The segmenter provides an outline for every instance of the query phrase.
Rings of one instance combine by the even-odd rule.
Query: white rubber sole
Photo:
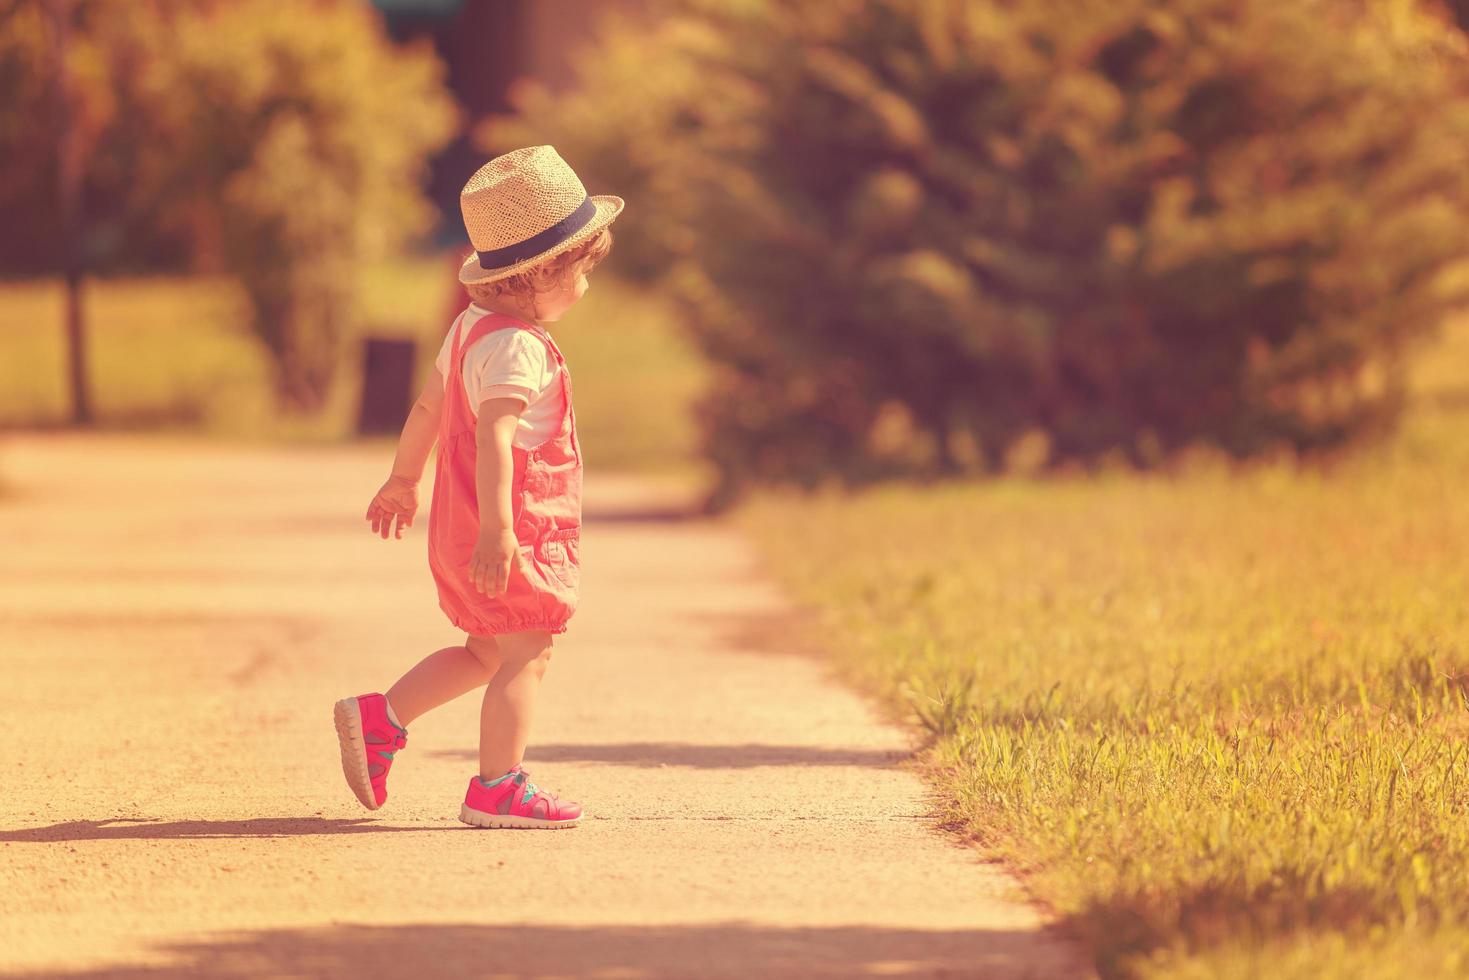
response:
[[[472,808],[466,803],[461,805],[460,821],[475,827],[490,828],[541,829],[561,829],[577,825],[582,817],[559,821],[550,821],[537,818],[486,813]]]
[[[334,721],[339,740],[343,773],[347,782],[361,803],[369,810],[379,809],[372,789],[361,723],[360,711],[354,696],[336,702],[334,709]]]

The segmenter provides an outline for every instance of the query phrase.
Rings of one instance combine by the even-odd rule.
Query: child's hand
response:
[[[505,529],[500,531],[486,530],[481,532],[470,558],[469,569],[470,578],[477,590],[488,595],[498,595],[506,591],[512,564],[519,558],[519,543],[513,530]]]
[[[406,528],[410,527],[418,506],[417,481],[391,475],[371,502],[366,513],[366,519],[371,522],[371,530],[386,540],[391,532],[400,540]]]

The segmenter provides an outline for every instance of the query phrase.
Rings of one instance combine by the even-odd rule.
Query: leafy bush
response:
[[[1014,4],[985,0],[880,0],[796,5],[764,0],[673,0],[655,37],[640,28],[615,29],[583,72],[584,87],[563,97],[531,84],[516,94],[520,118],[490,119],[482,136],[491,147],[552,141],[598,185],[626,196],[637,215],[619,234],[622,268],[671,290],[717,374],[702,410],[705,448],[725,476],[715,500],[729,501],[751,479],[817,484],[829,473],[855,481],[890,472],[992,471],[1032,443],[1050,467],[1119,457],[1150,466],[1202,441],[1241,458],[1286,447],[1309,455],[1387,431],[1399,416],[1404,352],[1464,299],[1464,277],[1446,274],[1469,253],[1469,123],[1465,39],[1442,14],[1413,3],[1344,4],[1330,0],[1097,0]]]
[[[92,233],[87,246],[93,268],[171,268],[184,264],[196,271],[227,271],[242,280],[252,327],[274,357],[276,393],[286,407],[317,410],[328,392],[345,327],[354,321],[362,268],[429,223],[432,213],[421,192],[426,157],[449,137],[455,119],[438,60],[427,50],[392,46],[370,6],[353,0],[158,0],[124,4],[94,1],[77,4],[69,61],[76,84],[77,118],[88,153],[86,194]],[[53,114],[45,111],[45,85],[24,85],[0,100],[0,118],[10,123],[6,143],[28,151],[10,162],[8,188],[21,187],[22,225],[37,228],[41,255],[56,260],[49,149],[56,142]],[[0,78],[45,65],[50,33],[35,1],[11,0],[0,55]]]

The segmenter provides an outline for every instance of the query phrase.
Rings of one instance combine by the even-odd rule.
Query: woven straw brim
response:
[[[515,274],[576,246],[610,224],[623,210],[625,201],[617,195],[590,195],[596,211],[593,218],[581,229],[571,237],[555,246],[510,266],[488,270],[483,269],[476,254],[469,256],[463,264],[459,274],[459,281],[465,284],[490,282]]]

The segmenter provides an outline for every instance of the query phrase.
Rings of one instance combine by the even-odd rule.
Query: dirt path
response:
[[[190,441],[89,436],[21,437],[0,442],[0,472],[13,494],[0,500],[0,637],[8,723],[0,813],[0,974],[43,976],[494,976],[656,977],[901,976],[1066,977],[1087,975],[983,859],[934,830],[920,780],[899,765],[909,741],[810,659],[770,649],[786,606],[758,574],[744,541],[716,523],[671,519],[678,502],[639,481],[588,472],[582,606],[552,658],[526,763],[536,781],[585,805],[583,825],[561,832],[473,831],[456,821],[465,781],[475,771],[478,698],[473,693],[415,722],[380,812],[362,811],[341,777],[330,713],[335,698],[385,687],[420,655],[461,639],[438,613],[424,557],[424,523],[398,543],[372,538],[360,516],[388,461],[381,450],[228,448]]]

